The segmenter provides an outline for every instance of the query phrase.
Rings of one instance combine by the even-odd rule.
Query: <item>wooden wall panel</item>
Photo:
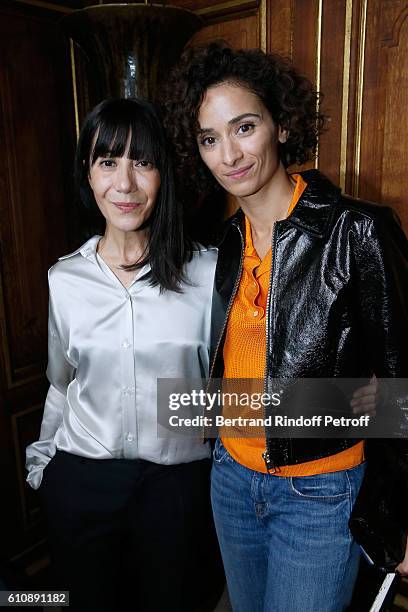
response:
[[[251,14],[258,14],[267,0],[181,0],[172,0],[171,5],[190,10],[202,16],[207,23],[222,20],[229,15],[233,18],[237,18]]]
[[[329,117],[328,128],[320,140],[316,166],[344,190],[352,195],[389,204],[397,210],[408,231],[408,209],[403,188],[405,173],[403,159],[408,147],[408,120],[398,107],[405,108],[408,98],[407,90],[408,68],[408,3],[403,0],[343,0],[278,0],[267,4],[267,48],[290,57],[298,69],[309,78],[324,95],[322,109]]]
[[[292,44],[292,60],[299,71],[310,79],[314,83],[316,83],[316,63],[319,58],[317,57],[319,33],[319,6],[322,0],[297,0],[295,3],[295,9],[293,17]]]
[[[335,184],[340,184],[345,181],[345,170],[340,148],[348,143],[342,141],[343,129],[347,124],[348,79],[349,69],[350,30],[351,22],[350,2],[339,2],[335,0],[328,0],[322,4],[320,31],[320,58],[318,64],[319,71],[317,88],[323,92],[321,107],[324,113],[329,116],[329,130],[322,135],[319,144],[319,151],[318,166]]]
[[[384,119],[384,141],[382,159],[381,199],[393,205],[400,215],[408,230],[408,211],[406,189],[402,188],[408,184],[406,167],[402,161],[406,159],[408,150],[408,115],[406,111],[408,104],[408,72],[406,63],[408,56],[408,7],[406,6],[404,19],[397,39],[390,44],[386,44],[383,48],[387,56],[387,67],[383,66],[381,73],[383,89],[382,94],[385,98]],[[402,103],[398,112],[396,105]]]
[[[64,76],[56,71],[56,65],[50,62],[50,54],[60,58],[65,52],[56,42],[52,46],[49,34],[50,24],[40,19],[26,19],[18,15],[3,15],[0,28],[1,50],[0,89],[2,150],[6,152],[4,162],[0,171],[4,188],[0,197],[1,239],[1,269],[3,284],[3,345],[8,387],[24,382],[33,376],[42,375],[46,358],[46,345],[47,280],[45,272],[63,245],[60,237],[65,235],[64,225],[68,225],[64,211],[60,206],[70,173],[66,174],[65,160],[70,146],[72,159],[72,141],[66,140],[66,130],[49,129],[56,125],[65,126],[64,110],[67,106],[66,98],[70,91],[66,88]],[[62,163],[55,163],[60,158]]]
[[[363,69],[364,79],[362,90],[361,146],[356,190],[359,196],[388,203],[396,209],[403,221],[406,230],[408,231],[408,208],[406,196],[406,174],[405,161],[408,149],[408,117],[405,111],[408,101],[408,2],[400,0],[389,0],[385,2],[368,2],[366,17],[366,40]]]
[[[203,18],[207,25],[193,37],[191,43],[196,44],[207,43],[214,40],[220,39],[224,40],[236,48],[251,48],[265,46],[265,14],[266,0],[232,0],[225,2],[218,0],[213,1],[205,0],[173,0],[172,5],[192,10]]]
[[[38,498],[25,486],[24,447],[37,437],[46,387],[45,370],[47,355],[47,325],[48,303],[47,270],[60,255],[72,249],[72,169],[75,138],[69,43],[61,34],[57,25],[62,13],[18,2],[5,2],[0,9],[0,144],[3,154],[3,162],[0,169],[0,461],[7,497],[1,508],[0,521],[1,525],[2,557],[20,555],[38,539]]]
[[[38,313],[46,312],[46,288],[38,263],[41,245],[45,237],[39,235],[40,224],[34,219],[39,197],[36,180],[32,180],[32,187],[27,194],[23,188],[25,171],[32,172],[36,175],[41,172],[40,168],[35,162],[42,165],[40,152],[35,155],[34,167],[22,162],[31,154],[30,148],[35,145],[37,133],[34,122],[29,122],[23,112],[17,123],[13,110],[15,100],[22,97],[16,86],[8,68],[4,67],[1,71],[0,93],[1,97],[2,119],[1,129],[3,150],[7,152],[4,167],[3,183],[6,187],[0,199],[0,216],[2,220],[1,241],[2,254],[1,273],[3,283],[2,302],[3,316],[2,321],[4,360],[6,368],[6,383],[8,388],[31,377],[42,373],[46,356],[44,341],[46,330],[46,321],[44,317],[38,317]],[[29,281],[30,277],[38,283],[36,292]],[[44,153],[44,159],[47,160],[48,153]]]
[[[289,58],[291,58],[293,53],[293,37],[292,26],[293,10],[291,0],[269,0],[266,4],[266,50],[269,52],[277,53]]]
[[[211,41],[217,39],[223,39],[235,48],[253,48],[259,46],[259,20],[257,16],[244,17],[237,19],[233,17],[207,26],[198,32],[193,38],[191,42],[195,44],[212,42]]]

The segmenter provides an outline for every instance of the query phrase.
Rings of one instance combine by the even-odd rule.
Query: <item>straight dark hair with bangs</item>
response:
[[[180,286],[181,282],[186,280],[183,273],[183,264],[191,259],[191,244],[184,234],[182,205],[176,200],[172,165],[162,125],[153,106],[144,100],[119,98],[105,100],[96,106],[86,117],[79,138],[76,154],[74,175],[77,195],[80,201],[90,213],[96,227],[103,228],[104,219],[99,210],[89,183],[89,173],[91,167],[99,157],[122,157],[126,151],[130,135],[129,159],[151,161],[159,170],[161,183],[154,208],[148,222],[150,228],[145,258],[123,269],[139,269],[149,260],[151,268],[150,279],[151,285],[160,285],[161,290],[181,291]]]

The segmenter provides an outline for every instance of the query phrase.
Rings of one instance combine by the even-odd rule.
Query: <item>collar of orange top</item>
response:
[[[253,271],[257,266],[256,275],[257,279],[260,275],[265,273],[270,269],[271,253],[271,249],[269,249],[263,260],[261,260],[254,246],[252,238],[251,225],[246,215],[245,217],[245,239],[244,262],[244,267]],[[300,174],[294,174],[290,177],[296,182],[292,198],[287,213],[287,217],[291,214],[295,207],[307,184]]]

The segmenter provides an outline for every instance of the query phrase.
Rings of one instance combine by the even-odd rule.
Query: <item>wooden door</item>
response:
[[[40,542],[44,534],[39,519],[38,497],[25,484],[24,458],[26,445],[38,436],[44,398],[48,386],[45,377],[47,354],[47,319],[48,303],[47,270],[60,255],[70,250],[71,214],[72,204],[71,185],[75,122],[72,100],[70,48],[56,25],[61,13],[8,3],[0,8],[0,140],[3,159],[0,169],[0,297],[1,362],[0,383],[0,461],[3,484],[1,511],[1,560],[14,558],[24,564],[24,560]]]

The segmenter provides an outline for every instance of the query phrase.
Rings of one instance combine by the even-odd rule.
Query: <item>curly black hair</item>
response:
[[[173,149],[180,184],[197,194],[211,193],[216,185],[215,180],[200,158],[196,138],[198,127],[198,114],[205,93],[208,88],[221,82],[228,81],[243,85],[256,94],[270,113],[273,121],[288,133],[287,142],[279,144],[279,156],[285,167],[294,164],[302,164],[315,156],[318,136],[323,129],[326,118],[318,109],[319,95],[309,80],[296,71],[289,60],[275,54],[267,54],[258,49],[248,50],[234,50],[221,40],[204,46],[189,47],[184,53],[179,63],[173,70],[166,85],[163,102],[165,124]]]

